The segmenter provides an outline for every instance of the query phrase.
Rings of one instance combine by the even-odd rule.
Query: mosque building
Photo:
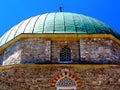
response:
[[[22,21],[18,24],[14,26],[3,35],[0,39],[0,90],[91,90],[120,90],[120,35],[110,27],[102,22],[95,19],[91,17],[80,14],[73,13],[67,12],[55,12],[51,13],[48,13],[32,17],[26,20]]]

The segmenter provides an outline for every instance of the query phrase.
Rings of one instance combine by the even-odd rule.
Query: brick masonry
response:
[[[31,38],[27,39],[22,39],[18,41],[13,45],[7,48],[4,53],[0,55],[0,60],[3,65],[16,64],[26,64],[43,63],[58,63],[60,60],[60,53],[61,49],[65,46],[70,48],[71,52],[71,59],[73,63],[105,63],[120,64],[120,45],[113,41],[109,39],[89,38],[85,39],[81,39],[78,41],[53,41],[41,38]],[[2,59],[3,57],[3,61]]]
[[[77,90],[120,90],[120,66],[111,66],[113,65],[106,66],[88,65],[51,65],[14,65],[16,66],[12,65],[14,66],[9,66],[10,67],[6,68],[8,66],[1,67],[0,68],[0,90],[56,90],[57,85],[57,81],[55,84],[54,88],[51,84],[55,77],[61,73],[66,72],[71,73],[73,76],[69,76],[71,77],[69,78],[74,78],[73,75],[80,79],[80,81],[81,85],[77,87]],[[58,79],[60,79],[59,77]]]

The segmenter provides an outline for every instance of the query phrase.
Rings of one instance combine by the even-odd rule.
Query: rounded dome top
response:
[[[41,15],[40,15],[33,17],[30,18],[21,22],[12,28],[7,32],[0,38],[0,46],[4,45],[5,44],[19,35],[24,33],[37,34],[66,34],[70,33],[77,34],[111,34],[115,36],[115,37],[120,39],[120,38],[119,34],[118,34],[108,26],[101,22],[93,18],[79,14],[63,12],[58,12],[56,13],[49,13]]]

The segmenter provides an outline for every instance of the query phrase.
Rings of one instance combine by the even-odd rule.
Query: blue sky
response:
[[[50,12],[58,12],[59,10],[59,6],[61,6],[62,5],[64,13],[65,12],[70,12],[82,14],[95,18],[107,24],[117,31],[120,35],[120,7],[120,0],[0,0],[0,36],[1,36],[7,31],[15,25],[19,23],[21,21],[33,16]]]

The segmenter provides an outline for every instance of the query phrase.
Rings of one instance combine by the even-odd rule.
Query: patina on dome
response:
[[[70,33],[75,34],[111,34],[117,38],[120,39],[120,38],[119,34],[118,34],[108,26],[101,22],[93,18],[79,14],[63,12],[58,12],[56,13],[49,13],[41,15],[35,16],[21,22],[12,28],[7,32],[0,38],[0,46],[4,45],[5,44],[13,39],[19,35],[24,33],[37,34],[68,34]]]

